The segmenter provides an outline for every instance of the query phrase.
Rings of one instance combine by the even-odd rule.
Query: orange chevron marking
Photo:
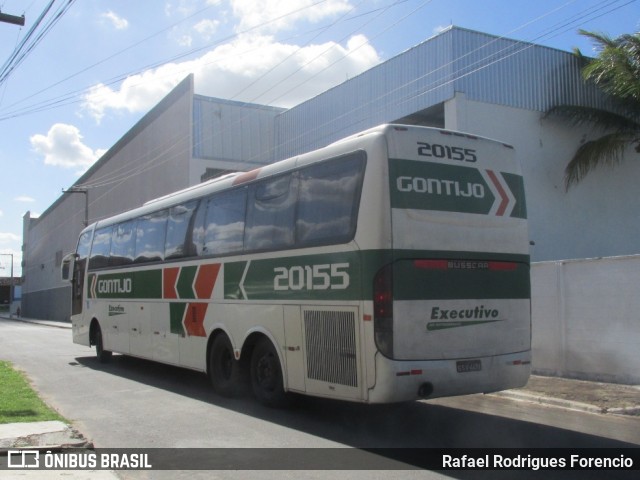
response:
[[[195,282],[195,289],[196,298],[201,299],[210,299],[217,279],[221,264],[208,264],[206,265],[201,265],[198,270]]]
[[[183,324],[187,333],[187,335],[192,336],[206,337],[206,333],[204,327],[204,320],[208,305],[207,303],[190,303],[187,308],[185,313],[185,317],[183,320]]]
[[[496,213],[497,216],[503,216],[506,210],[509,203],[509,198],[504,189],[502,185],[498,179],[495,173],[491,170],[487,170],[487,173],[492,181],[496,187],[501,198],[501,202]]]
[[[180,267],[174,267],[170,268],[165,268],[163,271],[163,299],[177,299],[178,295],[176,289],[176,285],[180,270]]]

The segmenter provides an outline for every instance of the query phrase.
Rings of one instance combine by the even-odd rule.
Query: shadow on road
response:
[[[638,448],[636,445],[607,438],[529,422],[422,402],[387,405],[368,405],[299,396],[291,409],[276,410],[261,406],[248,393],[238,398],[224,398],[214,393],[207,377],[201,373],[122,355],[114,355],[110,364],[100,364],[95,357],[81,357],[75,358],[80,365],[184,396],[342,444],[358,448],[583,448]],[[602,478],[603,472],[577,471],[532,471],[446,471],[447,476],[463,479],[513,478],[516,472],[518,478],[548,478],[579,479]],[[628,478],[628,472],[609,472],[606,478]]]

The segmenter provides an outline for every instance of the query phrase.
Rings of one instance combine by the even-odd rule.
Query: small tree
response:
[[[582,73],[585,80],[592,82],[612,98],[617,107],[617,113],[600,109],[570,105],[562,105],[554,106],[546,112],[546,116],[561,116],[567,118],[574,125],[590,124],[601,128],[608,132],[598,139],[586,142],[578,148],[565,170],[565,186],[567,190],[582,179],[592,170],[600,165],[614,166],[622,161],[625,149],[630,145],[634,147],[636,152],[640,154],[640,32],[632,35],[623,35],[613,39],[606,35],[580,30],[580,34],[591,38],[596,45],[598,53],[597,58],[586,58],[578,49],[574,53],[583,62]]]

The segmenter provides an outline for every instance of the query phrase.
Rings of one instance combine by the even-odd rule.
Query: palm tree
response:
[[[589,124],[601,128],[608,133],[595,140],[585,142],[577,150],[565,170],[565,186],[567,190],[582,179],[592,170],[599,165],[615,166],[622,161],[624,152],[628,146],[633,146],[640,155],[640,33],[623,35],[615,38],[602,34],[580,30],[579,33],[592,39],[599,53],[596,58],[586,58],[577,48],[574,53],[583,62],[582,73],[584,80],[592,82],[610,96],[616,107],[616,112],[587,107],[571,105],[557,105],[548,110],[545,116],[563,116],[575,125]]]

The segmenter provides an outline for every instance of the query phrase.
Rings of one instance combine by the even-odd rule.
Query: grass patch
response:
[[[33,389],[23,374],[15,370],[10,362],[6,361],[0,361],[0,424],[24,422],[30,422],[56,420],[62,421],[68,423],[64,418],[44,403]]]

